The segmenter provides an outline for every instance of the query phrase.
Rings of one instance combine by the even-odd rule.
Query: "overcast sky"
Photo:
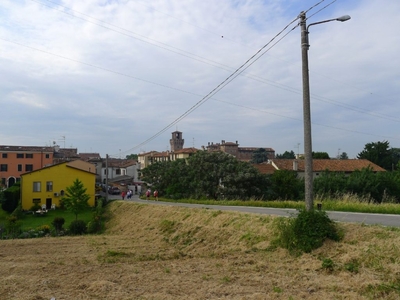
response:
[[[107,154],[118,158],[133,153],[170,150],[171,131],[183,131],[184,146],[200,148],[211,142],[238,142],[241,147],[271,147],[278,155],[288,150],[303,154],[304,144],[300,28],[296,19],[301,11],[307,11],[307,24],[346,15],[352,16],[348,22],[332,22],[309,27],[309,54],[313,152],[328,152],[332,158],[345,151],[353,159],[370,142],[389,141],[391,147],[400,147],[400,105],[399,101],[400,71],[400,36],[397,23],[400,15],[400,1],[386,0],[247,0],[41,0],[0,0],[0,145],[49,146],[55,142],[61,146],[78,148],[78,152],[99,152],[103,158]],[[224,81],[266,44],[267,45],[245,71],[229,82]],[[217,94],[207,97],[216,87],[222,87]]]

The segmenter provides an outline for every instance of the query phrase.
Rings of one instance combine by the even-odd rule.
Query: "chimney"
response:
[[[294,171],[298,171],[298,162],[299,161],[295,160],[293,162],[293,169]]]

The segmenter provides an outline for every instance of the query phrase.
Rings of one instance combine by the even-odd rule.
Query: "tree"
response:
[[[67,210],[68,210],[75,214],[77,221],[77,217],[80,212],[88,207],[88,201],[90,197],[86,192],[87,190],[79,179],[76,179],[71,186],[67,187],[66,189],[65,196],[62,198],[63,204]]]
[[[181,159],[170,162],[155,163],[141,171],[143,175],[142,179],[163,194],[169,197],[178,198],[203,198],[207,197],[217,199],[239,199],[262,198],[265,193],[267,178],[260,173],[252,164],[239,161],[231,155],[221,152],[213,152],[199,151],[186,159]]]
[[[297,172],[289,170],[277,170],[270,176],[272,193],[271,194],[272,199],[291,200],[296,200],[304,197],[304,181],[297,176]]]
[[[295,159],[296,157],[296,156],[293,150],[291,151],[290,152],[286,151],[282,154],[277,154],[276,157],[278,159]]]
[[[312,152],[312,158],[315,159],[330,159],[329,154],[326,152]]]
[[[358,159],[366,159],[370,161],[387,170],[392,170],[394,162],[393,157],[393,151],[389,147],[389,142],[385,141],[381,142],[379,141],[375,143],[367,143],[364,148],[364,150],[360,152],[357,156]]]
[[[348,159],[348,156],[346,152],[342,152],[339,157],[339,159],[343,160]]]
[[[138,155],[136,154],[129,154],[131,155],[126,155],[126,159],[138,160]]]
[[[18,182],[11,187],[1,192],[0,200],[1,202],[1,206],[3,210],[8,212],[11,213],[18,207],[18,204],[20,200],[20,183]]]
[[[251,163],[255,163],[256,164],[261,163],[267,161],[268,161],[268,154],[266,150],[267,149],[262,148],[258,148],[260,149],[255,150],[252,155]]]

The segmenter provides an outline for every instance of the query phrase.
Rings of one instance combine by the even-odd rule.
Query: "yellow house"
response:
[[[48,210],[49,208],[60,206],[60,201],[65,193],[67,187],[72,185],[75,180],[79,179],[83,184],[86,189],[86,193],[90,196],[88,203],[91,207],[95,205],[95,188],[96,170],[94,165],[80,160],[74,160],[53,165],[30,172],[21,175],[21,199],[22,209],[29,210],[34,204],[45,205]]]

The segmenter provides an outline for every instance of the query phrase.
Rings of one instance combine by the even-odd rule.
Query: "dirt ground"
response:
[[[295,257],[282,249],[271,249],[269,245],[273,236],[272,225],[274,217],[213,210],[155,206],[118,201],[110,204],[108,208],[111,218],[107,225],[107,232],[102,235],[0,241],[0,299],[57,299],[284,299],[400,299],[400,232],[396,229],[350,224],[341,224],[345,231],[345,239],[338,243],[329,241],[321,248],[311,253]]]

